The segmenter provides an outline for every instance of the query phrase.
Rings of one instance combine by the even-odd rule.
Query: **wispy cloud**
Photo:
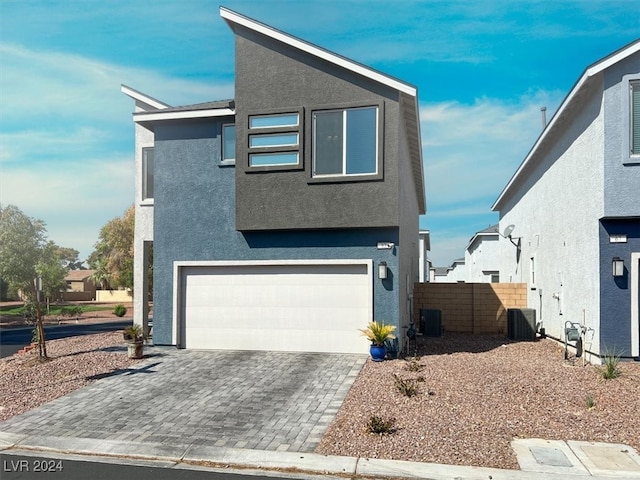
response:
[[[35,51],[20,45],[0,44],[2,71],[0,78],[0,92],[3,110],[0,119],[0,203],[18,205],[28,215],[42,219],[48,224],[49,237],[61,245],[79,249],[83,259],[91,252],[101,225],[120,214],[134,201],[132,101],[120,92],[120,84],[125,83],[171,104],[179,105],[233,97],[233,83],[212,84],[167,77],[156,72],[138,68],[130,68],[72,54],[53,51]]]
[[[450,263],[452,258],[461,257],[470,237],[477,231],[497,221],[497,215],[489,209],[542,130],[541,107],[546,105],[548,120],[564,96],[559,92],[528,92],[514,101],[491,98],[480,98],[469,105],[454,101],[421,105],[421,122],[425,178],[428,204],[428,212],[421,225],[432,232],[432,258],[438,266]]]

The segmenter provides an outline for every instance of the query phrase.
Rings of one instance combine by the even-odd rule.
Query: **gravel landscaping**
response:
[[[122,332],[112,332],[47,341],[47,352],[50,360],[43,363],[38,362],[35,351],[23,354],[17,354],[0,360],[0,422],[13,417],[67,394],[90,383],[103,374],[129,367],[141,360],[130,360],[127,356],[127,348],[123,341]]]
[[[640,452],[640,362],[620,362],[621,377],[605,381],[595,366],[582,364],[581,360],[570,362],[564,361],[564,347],[549,339],[533,342],[511,342],[502,336],[479,336],[447,333],[444,337],[419,339],[417,358],[366,363],[316,452],[326,454],[515,469],[519,466],[509,443],[515,437],[626,443]],[[395,419],[395,432],[384,435],[370,433],[366,426],[373,415],[385,420]],[[398,391],[394,374],[406,384],[417,386],[417,393],[409,398]]]
[[[440,338],[424,338],[419,340],[417,356],[377,363],[367,361],[316,452],[325,454],[518,469],[516,458],[510,447],[510,441],[516,437],[625,443],[640,451],[640,362],[620,363],[621,377],[605,381],[596,367],[579,361],[565,362],[562,346],[550,340],[534,342],[511,342],[501,336],[478,336],[449,333]],[[34,363],[35,353],[16,355],[0,360],[0,422],[86,385],[103,374],[129,367],[140,360],[128,360],[120,331],[49,341],[47,346],[51,361],[44,363]],[[391,434],[371,434],[366,427],[372,416],[378,416],[384,421],[395,419]],[[398,383],[417,390],[410,398],[399,392]]]

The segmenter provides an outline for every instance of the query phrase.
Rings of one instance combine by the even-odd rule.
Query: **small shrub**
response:
[[[123,317],[126,313],[127,312],[127,308],[124,305],[120,304],[114,308],[113,314],[119,317]]]
[[[382,417],[375,415],[370,417],[367,426],[368,432],[381,435],[387,434],[391,434],[395,431],[394,427],[395,419],[384,420]]]
[[[621,372],[619,368],[620,356],[614,355],[606,354],[603,361],[603,365],[599,368],[600,374],[605,380],[614,379],[620,376],[622,372]]]
[[[21,314],[26,321],[33,322],[37,321],[37,308],[34,302],[25,302],[24,305],[20,310]]]
[[[405,369],[411,372],[417,372],[421,371],[424,367],[424,365],[420,364],[415,358],[411,360],[406,364]]]
[[[595,400],[594,396],[590,393],[585,396],[585,404],[587,409],[590,410],[594,408],[596,403]]]
[[[400,393],[408,397],[411,397],[417,394],[417,390],[416,381],[412,379],[404,379],[395,374],[393,374],[395,386]]]

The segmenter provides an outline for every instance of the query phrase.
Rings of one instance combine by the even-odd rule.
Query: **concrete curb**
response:
[[[193,464],[194,469],[199,469],[198,464],[205,463],[218,464],[238,469],[275,470],[287,470],[310,474],[399,477],[438,480],[563,480],[568,477],[564,474],[518,471],[479,467],[460,466],[379,459],[327,456],[309,453],[284,452],[217,447],[156,444],[46,436],[29,436],[0,432],[0,450],[8,454],[10,450],[24,450],[96,457],[121,458],[128,463],[150,461],[163,462],[165,467],[187,469]],[[574,478],[587,478],[591,480],[611,480],[612,476],[600,477],[584,475],[570,476]]]

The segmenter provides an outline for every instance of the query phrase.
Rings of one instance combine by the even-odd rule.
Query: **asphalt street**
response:
[[[132,323],[132,319],[127,319],[101,323],[83,324],[59,325],[49,325],[45,327],[45,335],[47,340],[52,340],[74,336],[83,335],[119,330],[124,328]],[[32,328],[18,328],[14,329],[4,329],[0,330],[0,359],[12,355],[27,345],[31,344],[32,334]]]

